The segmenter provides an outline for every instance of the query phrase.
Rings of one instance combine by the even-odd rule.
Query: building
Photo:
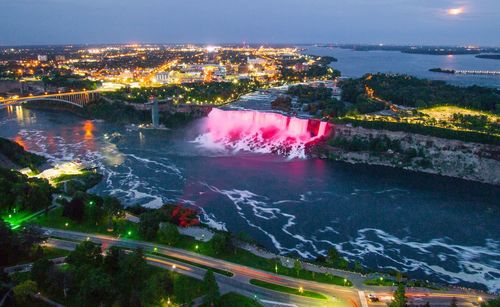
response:
[[[267,60],[260,58],[247,58],[247,63],[250,67],[250,65],[255,66],[262,66],[266,65],[267,61]]]
[[[169,79],[170,72],[160,72],[155,75],[155,81],[159,83],[171,83],[168,81]]]
[[[225,80],[226,74],[226,70],[225,66],[212,64],[214,65],[206,64],[208,65],[181,65],[174,70],[167,72],[160,72],[155,75],[155,81],[159,83],[168,84],[181,84],[185,83],[206,82],[211,82],[216,81],[220,82]]]
[[[42,62],[46,62],[48,60],[48,56],[46,55],[38,55],[37,57],[38,61]]]

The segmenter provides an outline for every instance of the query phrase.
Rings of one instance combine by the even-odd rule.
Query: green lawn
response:
[[[322,294],[315,292],[302,289],[293,288],[276,284],[270,283],[263,281],[255,279],[251,279],[250,282],[253,285],[257,286],[271,290],[290,294],[307,297],[317,299],[325,300],[328,298]]]
[[[371,286],[393,286],[397,283],[394,281],[389,279],[379,278],[376,278],[372,279],[368,279],[363,282],[363,284]]]
[[[53,210],[46,215],[41,215],[30,221],[41,226],[68,230],[81,232],[105,234],[110,235],[119,236],[125,238],[140,240],[137,228],[137,224],[131,222],[124,219],[115,220],[113,231],[108,231],[108,226],[104,223],[99,224],[90,222],[90,218],[85,217],[83,223],[78,223],[62,215],[63,208],[61,207]]]

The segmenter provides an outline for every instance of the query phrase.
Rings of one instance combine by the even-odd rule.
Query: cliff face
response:
[[[34,170],[41,166],[46,162],[45,158],[29,152],[25,151],[23,147],[16,143],[10,140],[4,138],[0,138],[0,167],[7,168],[13,168],[15,169],[28,167]]]
[[[500,146],[488,145],[451,140],[415,134],[382,130],[375,130],[358,127],[351,127],[337,124],[331,138],[314,150],[313,154],[332,159],[352,163],[362,163],[404,168],[405,169],[477,181],[496,185],[500,185]]]

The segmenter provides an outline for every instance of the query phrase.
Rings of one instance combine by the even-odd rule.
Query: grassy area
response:
[[[334,120],[340,123],[350,123],[367,128],[384,129],[395,131],[402,131],[452,139],[456,139],[466,141],[472,141],[490,144],[500,144],[500,125],[498,125],[500,118],[498,115],[489,112],[472,110],[455,106],[436,106],[436,107],[397,111],[393,116],[375,114],[351,115]]]
[[[44,252],[44,257],[48,259],[52,259],[61,257],[65,257],[69,255],[70,251],[56,248],[50,247],[45,247],[43,248]]]
[[[204,269],[209,270],[209,269],[216,273],[229,277],[235,276],[234,275],[234,274],[228,271],[200,264],[189,261],[175,257],[170,256],[154,252],[151,254],[153,255],[160,258],[165,258],[188,264],[194,266]]]
[[[325,300],[328,298],[322,294],[316,292],[305,290],[301,288],[298,289],[280,285],[267,282],[255,279],[251,279],[250,282],[253,285],[257,286],[271,290],[290,294],[307,297],[317,299]]]
[[[64,183],[67,182],[68,193],[73,193],[76,191],[86,191],[96,185],[101,181],[103,176],[100,174],[92,171],[86,170],[82,170],[77,174],[62,174],[57,177],[49,179],[52,185],[57,188],[62,188]]]
[[[375,278],[373,279],[368,279],[363,282],[363,284],[371,286],[393,286],[396,284],[393,280],[381,278]]]
[[[125,238],[135,239],[140,240],[138,233],[137,224],[131,222],[124,219],[117,219],[114,221],[113,230],[109,232],[107,225],[103,223],[99,224],[90,222],[90,218],[86,217],[82,223],[78,223],[66,217],[62,217],[63,208],[61,207],[53,210],[46,215],[41,215],[30,221],[41,226],[63,229],[81,232],[105,234],[115,236],[119,236]]]
[[[243,249],[236,249],[234,253],[230,254],[216,254],[210,243],[199,242],[190,237],[183,237],[176,246],[176,247],[196,252],[208,256],[225,260],[230,262],[235,263],[270,272],[301,279],[342,286],[352,286],[352,282],[341,277],[329,274],[317,273],[302,269],[297,272],[295,269],[285,267],[278,261],[257,256]]]
[[[296,271],[295,269],[282,266],[280,262],[273,259],[268,259],[257,256],[243,249],[236,249],[234,253],[228,254],[217,254],[213,248],[211,242],[200,242],[189,236],[182,236],[175,247],[202,254],[203,255],[212,257],[270,272],[301,279],[342,286],[352,286],[351,282],[341,277],[329,274],[311,272],[303,269]],[[97,233],[110,235],[137,240],[142,240],[138,233],[138,225],[134,223],[121,219],[116,221],[113,231],[108,231],[106,225],[97,225],[93,223],[89,223],[90,218],[85,218],[83,223],[79,224],[72,221],[68,218],[62,216],[62,208],[58,208],[45,215],[41,215],[33,221],[39,225],[49,227],[89,233]]]
[[[14,213],[5,213],[0,214],[0,218],[2,219],[10,225],[12,229],[17,229],[22,223],[30,218],[34,213],[26,210],[25,210]]]

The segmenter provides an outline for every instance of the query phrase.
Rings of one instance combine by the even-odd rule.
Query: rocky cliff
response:
[[[362,163],[402,168],[410,170],[466,179],[500,186],[500,147],[496,146],[452,140],[402,132],[368,129],[343,125],[337,125],[332,133],[332,137],[311,151],[313,155],[351,163]]]

